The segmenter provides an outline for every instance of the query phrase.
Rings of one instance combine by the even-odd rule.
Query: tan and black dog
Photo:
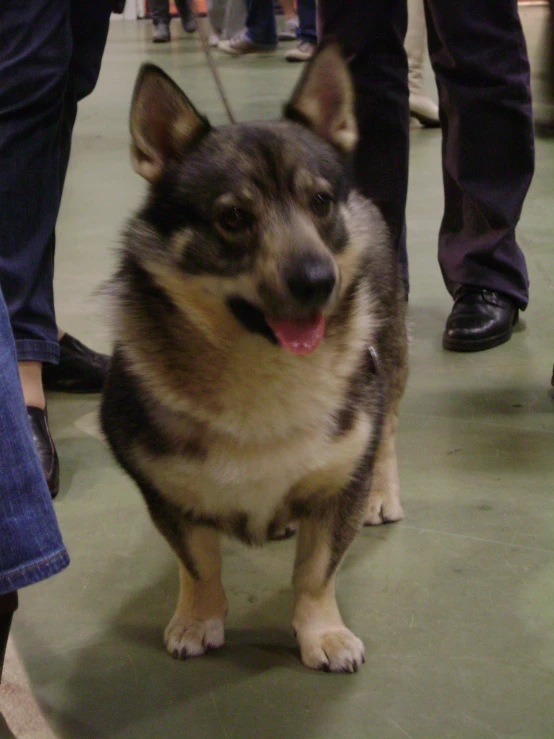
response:
[[[101,411],[103,430],[121,466],[137,481],[154,522],[179,558],[180,590],[176,611],[165,632],[166,649],[175,657],[195,656],[223,644],[227,603],[222,583],[219,539],[222,533],[261,545],[291,521],[298,521],[293,623],[304,665],[317,669],[354,672],[364,660],[364,644],[344,625],[335,599],[335,574],[343,555],[362,525],[401,519],[395,446],[396,413],[406,378],[405,296],[397,264],[379,211],[351,186],[348,160],[356,142],[353,90],[345,62],[335,44],[324,45],[307,67],[279,122],[211,127],[167,75],[151,64],[141,68],[130,111],[134,169],[151,183],[147,199],[126,230],[119,268],[115,276],[115,350]]]

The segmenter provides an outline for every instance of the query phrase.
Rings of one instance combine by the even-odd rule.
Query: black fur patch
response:
[[[267,323],[261,310],[242,299],[237,297],[227,299],[227,305],[235,317],[248,331],[262,335],[275,345],[279,344],[273,332]]]

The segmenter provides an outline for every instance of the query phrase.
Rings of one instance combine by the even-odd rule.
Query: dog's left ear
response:
[[[172,158],[177,158],[205,133],[210,130],[210,125],[206,118],[199,114],[183,92],[164,71],[152,64],[144,64],[141,69],[136,82],[131,105],[130,124],[132,139],[131,157],[134,169],[151,183],[158,180],[167,161]]]
[[[355,146],[357,139],[357,129],[354,110],[354,90],[346,62],[337,43],[332,41],[322,44],[303,73],[284,112],[286,118],[302,123],[344,153],[350,152]]]

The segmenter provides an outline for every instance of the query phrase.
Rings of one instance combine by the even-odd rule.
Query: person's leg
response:
[[[278,41],[275,14],[273,0],[247,0],[246,37],[255,44],[269,46],[276,46]]]
[[[152,21],[152,41],[155,43],[164,43],[171,41],[170,28],[170,23],[169,0],[149,0],[148,5]]]
[[[59,351],[53,297],[53,244],[51,239],[58,210],[60,194],[58,168],[60,153],[60,123],[72,49],[69,0],[43,0],[31,3],[21,3],[16,0],[7,0],[0,4],[0,21],[4,40],[0,47],[0,282],[8,308],[19,360],[38,363],[58,361]]]
[[[297,31],[299,22],[297,16],[297,12],[293,0],[281,0],[280,6],[281,5],[283,12],[283,28],[278,37],[280,41],[289,41],[297,39]]]
[[[52,575],[68,565],[68,556],[62,541],[51,500],[34,446],[18,376],[15,347],[4,300],[0,291],[0,407],[2,411],[0,415],[0,595],[7,594]]]
[[[161,23],[169,24],[170,20],[169,4],[169,0],[148,0],[148,6],[154,27]]]
[[[408,79],[410,98],[410,114],[426,127],[436,127],[440,125],[437,105],[428,95],[423,83],[423,71],[427,37],[424,4],[423,0],[408,0],[408,25],[405,42],[409,70]]]
[[[197,27],[195,15],[191,7],[189,0],[175,0],[175,3],[180,16],[182,26],[186,33],[193,33],[196,31]]]
[[[439,261],[447,289],[455,297],[470,288],[474,295],[466,300],[482,326],[468,327],[467,316],[453,332],[464,333],[468,343],[466,350],[489,348],[511,337],[511,323],[517,316],[517,308],[524,309],[528,301],[528,280],[525,259],[516,241],[515,230],[534,170],[534,143],[528,58],[516,0],[470,0],[446,5],[435,0],[427,0],[429,43],[431,59],[437,79],[443,131],[443,170],[445,197],[445,208],[439,236]],[[490,325],[487,315],[491,310],[504,318],[501,335]],[[475,299],[475,291],[487,293]],[[487,346],[489,330],[493,341]],[[492,317],[493,325],[502,319]],[[490,291],[501,295],[490,297]]]
[[[71,0],[71,24],[73,48],[60,125],[60,151],[58,173],[60,200],[62,194],[70,156],[72,135],[77,113],[78,102],[90,95],[97,83],[108,33],[112,0],[98,0],[92,5],[86,0]],[[91,350],[60,330],[60,362],[56,365],[44,364],[42,368],[42,379],[45,389],[64,392],[98,392],[102,387],[108,367],[108,358]],[[55,231],[51,236],[51,249],[55,249]]]
[[[315,0],[298,0],[298,11],[299,25],[297,31],[297,37],[298,41],[296,47],[286,52],[285,57],[286,61],[297,62],[308,61],[315,53],[317,42],[316,19],[316,4]]]
[[[308,42],[315,45],[317,42],[316,19],[316,0],[298,0],[298,12],[299,26],[297,34],[298,40]]]
[[[276,48],[278,41],[277,28],[273,0],[246,0],[247,12],[244,29],[228,40],[221,41],[218,48],[227,54],[238,55],[253,53],[273,52]]]
[[[17,590],[54,574],[68,565],[69,559],[60,535],[50,497],[32,439],[18,375],[16,352],[8,315],[3,296],[0,289],[0,407],[2,411],[0,415],[0,677],[1,681],[4,656],[13,614],[17,607]]]
[[[409,119],[407,73],[407,64],[404,43],[407,21],[406,0],[351,0],[339,3],[334,0],[319,0],[319,36],[334,36],[342,45],[348,59],[357,95],[356,103],[359,139],[354,158],[354,172],[356,184],[364,195],[372,199],[382,212],[388,226],[403,269],[406,286],[408,281],[405,222],[405,209],[407,192],[409,145]]]
[[[547,137],[554,137],[554,0],[549,0],[550,6],[546,21],[544,32],[543,51],[543,68],[542,99],[538,107],[538,111],[536,117],[536,128],[537,134]]]

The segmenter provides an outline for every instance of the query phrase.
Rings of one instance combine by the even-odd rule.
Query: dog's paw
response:
[[[204,654],[207,650],[221,647],[224,643],[224,623],[223,618],[214,618],[203,620],[198,620],[185,617],[179,614],[175,614],[165,630],[164,639],[167,650],[174,659],[184,659]]]
[[[404,519],[404,513],[398,495],[394,495],[378,493],[371,493],[368,501],[364,525],[379,525],[385,523],[391,523]]]
[[[365,661],[364,652],[364,646],[361,640],[345,627],[340,627],[336,629],[307,631],[302,634],[298,633],[297,636],[300,648],[302,662],[309,668],[331,672],[346,672],[355,673]]]

